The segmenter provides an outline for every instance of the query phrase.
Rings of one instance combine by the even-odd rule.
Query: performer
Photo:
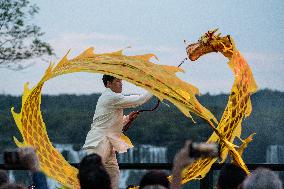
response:
[[[125,125],[129,125],[127,123],[137,116],[137,112],[132,112],[127,116],[123,116],[123,109],[128,108],[132,108],[141,105],[149,100],[153,96],[148,92],[142,95],[135,95],[125,96],[121,94],[122,90],[122,83],[121,79],[116,78],[112,76],[107,75],[103,75],[102,79],[106,89],[99,98],[96,107],[95,113],[93,119],[93,123],[91,124],[91,128],[87,135],[85,142],[82,149],[88,153],[86,154],[96,153],[101,156],[106,169],[110,176],[112,184],[112,189],[117,189],[119,184],[119,169],[117,161],[115,152],[123,153],[133,146],[130,141],[126,136],[122,134]]]

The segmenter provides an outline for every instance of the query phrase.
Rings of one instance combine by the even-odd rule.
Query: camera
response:
[[[193,158],[208,157],[220,157],[220,145],[217,143],[202,143],[192,142],[189,146],[189,157]]]
[[[12,150],[10,151],[5,151],[4,154],[4,163],[8,165],[21,165],[19,154],[20,153],[16,150]]]

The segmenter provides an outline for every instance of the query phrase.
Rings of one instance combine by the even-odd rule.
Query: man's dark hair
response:
[[[8,171],[3,170],[0,170],[0,186],[2,186],[4,184],[9,183],[9,178],[7,172]]]
[[[115,79],[115,77],[108,75],[104,74],[102,79],[105,87],[107,86],[107,83],[108,81],[111,82]]]
[[[83,158],[79,166],[79,171],[78,176],[81,188],[82,189],[92,189],[96,188],[105,189],[111,189],[111,183],[109,174],[107,172],[104,167],[100,156],[96,154],[90,154]]]
[[[169,188],[169,180],[167,178],[167,174],[165,172],[156,170],[152,170],[152,171],[147,172],[143,177],[140,182],[140,188],[143,189],[143,187],[151,185],[159,185],[163,186],[167,188]]]
[[[219,189],[236,189],[243,181],[246,177],[246,174],[244,170],[238,166],[234,164],[224,164],[220,172],[218,180],[217,185]]]

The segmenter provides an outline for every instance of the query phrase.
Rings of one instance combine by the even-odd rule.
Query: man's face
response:
[[[122,80],[120,79],[115,78],[112,82],[109,82],[108,80],[107,84],[107,88],[110,88],[113,92],[117,93],[121,93],[122,91]]]

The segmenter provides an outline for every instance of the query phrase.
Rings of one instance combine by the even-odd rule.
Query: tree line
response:
[[[164,101],[155,112],[142,112],[133,123],[131,128],[126,133],[132,140],[134,146],[140,144],[149,144],[168,147],[168,160],[171,161],[175,153],[183,144],[186,139],[190,139],[193,141],[206,141],[212,133],[212,131],[207,123],[198,117],[193,115],[194,120],[198,123],[193,123],[191,119],[186,117],[173,105],[170,102]],[[91,95],[61,95],[55,96],[43,95],[41,107],[43,118],[46,124],[49,137],[53,143],[70,143],[74,144],[76,150],[79,150],[83,144],[90,127],[97,100],[100,94],[93,94]],[[284,140],[283,136],[284,130],[284,92],[265,90],[261,90],[251,96],[253,110],[251,116],[243,120],[242,138],[248,137],[251,133],[256,132],[254,139],[249,145],[244,154],[244,158],[247,163],[265,163],[267,145],[284,144]],[[15,107],[15,112],[20,112],[21,104],[21,97],[17,97],[8,95],[0,95],[0,149],[2,153],[6,149],[16,147],[13,141],[13,136],[22,139],[10,112],[10,107]],[[206,94],[198,97],[198,100],[206,107],[220,120],[228,99],[228,94],[213,95]],[[157,99],[152,98],[150,102],[139,108],[150,109],[155,106]],[[125,114],[137,109],[125,110]],[[235,144],[241,144],[236,138]]]

